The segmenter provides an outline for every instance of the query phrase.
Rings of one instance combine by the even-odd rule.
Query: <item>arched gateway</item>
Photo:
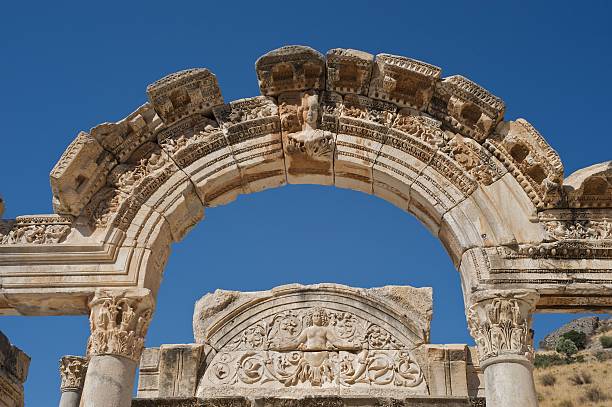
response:
[[[149,101],[120,122],[102,124],[77,136],[51,172],[55,214],[22,216],[0,222],[0,314],[37,315],[86,314],[109,301],[137,316],[133,324],[120,325],[132,346],[118,350],[90,346],[90,355],[121,354],[119,367],[132,372],[142,350],[144,336],[171,243],[179,241],[204,215],[205,208],[230,203],[236,196],[286,184],[314,183],[353,189],[381,197],[417,217],[444,245],[461,275],[467,318],[486,377],[487,397],[492,405],[516,405],[516,386],[531,386],[528,335],[508,336],[535,311],[608,311],[612,310],[612,161],[581,169],[564,180],[562,163],[557,154],[526,120],[503,121],[504,102],[461,75],[441,79],[441,68],[404,57],[342,49],[329,50],[326,57],[308,47],[290,46],[269,52],[255,63],[261,96],[224,103],[215,75],[203,67],[168,75],[146,88]],[[92,339],[98,334],[92,311]],[[503,374],[511,374],[514,380],[503,380]]]

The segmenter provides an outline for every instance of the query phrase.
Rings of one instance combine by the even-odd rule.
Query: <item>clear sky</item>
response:
[[[306,44],[324,53],[334,47],[362,49],[374,54],[383,52],[412,57],[441,67],[444,75],[463,74],[506,100],[508,120],[523,116],[537,128],[560,154],[568,175],[581,167],[612,159],[612,139],[609,131],[612,57],[612,3],[606,1],[494,2],[490,1],[406,2],[395,1],[297,2],[271,1],[161,2],[56,2],[38,1],[5,2],[0,13],[0,133],[0,192],[6,200],[5,217],[52,212],[48,175],[55,162],[80,130],[87,130],[100,122],[120,120],[144,102],[146,85],[171,72],[192,67],[207,67],[217,75],[225,101],[259,95],[253,62],[266,51],[288,44]],[[192,342],[191,320],[194,301],[213,289],[260,290],[289,282],[312,283],[326,281],[365,287],[398,284],[434,287],[433,343],[473,343],[467,332],[458,275],[441,245],[416,219],[380,199],[353,191],[314,186],[290,186],[242,197],[228,206],[207,210],[206,219],[180,243],[173,246],[146,345]],[[56,406],[59,398],[58,358],[66,354],[84,354],[88,330],[88,319],[84,317],[0,317],[0,330],[33,358],[25,390],[28,407]],[[535,319],[536,338],[574,316],[541,314]]]

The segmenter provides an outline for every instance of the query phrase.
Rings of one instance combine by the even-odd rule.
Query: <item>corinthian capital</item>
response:
[[[91,334],[88,344],[88,356],[103,355],[108,354],[122,356],[137,362],[140,358],[144,345],[144,340],[152,315],[154,303],[151,293],[146,289],[134,289],[132,290],[110,290],[98,291],[90,303],[90,324]]]
[[[532,314],[539,296],[536,292],[520,290],[502,290],[472,295],[472,304],[467,310],[467,318],[470,332],[476,343],[480,361],[482,362],[493,357],[504,355],[517,355],[530,358],[533,351],[532,338],[530,330]]]
[[[72,391],[81,391],[84,383],[87,366],[87,358],[76,356],[65,356],[60,359],[59,368],[61,379],[61,384],[60,386],[61,392]]]

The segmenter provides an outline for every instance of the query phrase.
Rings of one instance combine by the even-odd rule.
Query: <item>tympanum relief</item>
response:
[[[318,307],[279,312],[250,326],[232,341],[216,356],[205,374],[202,385],[254,385],[319,388],[354,385],[399,387],[419,394],[426,389],[421,369],[411,354],[410,349],[386,330],[351,313]]]

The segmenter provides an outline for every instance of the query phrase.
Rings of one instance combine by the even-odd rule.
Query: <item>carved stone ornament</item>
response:
[[[65,356],[60,359],[59,368],[61,379],[61,383],[60,388],[62,392],[77,392],[82,390],[87,369],[87,359],[79,356]]]
[[[230,317],[222,312],[218,321],[208,328],[208,343],[218,351],[210,361],[199,386],[198,395],[211,394],[233,386],[272,389],[294,388],[325,389],[346,387],[359,388],[366,393],[370,389],[385,388],[408,394],[428,394],[423,371],[412,353],[413,349],[425,340],[421,332],[409,338],[405,335],[415,327],[401,327],[388,323],[396,317],[381,318],[383,314],[390,311],[386,302],[380,303],[378,312],[373,310],[371,301],[376,301],[372,292],[360,311],[359,302],[355,297],[342,298],[342,291],[338,290],[336,299],[333,290],[315,289],[306,286],[301,291],[297,288],[277,297],[275,302],[279,305],[271,307],[253,301],[252,310],[240,305],[241,315],[232,316],[233,325],[242,327],[229,333],[220,325]],[[225,332],[221,343],[216,341],[216,329]],[[228,296],[222,295],[219,300],[221,304],[227,304]],[[238,300],[228,304],[230,309],[242,301]],[[376,315],[369,315],[363,310],[368,310]]]
[[[18,216],[14,221],[0,221],[0,245],[25,244],[56,244],[64,241],[71,231],[72,217],[68,216],[53,215]]]
[[[519,355],[531,359],[533,352],[533,347],[531,331],[531,315],[534,311],[536,302],[539,294],[532,292],[500,291],[487,298],[479,300],[469,307],[467,311],[467,316],[470,332],[476,343],[479,359],[481,363],[490,358],[503,355]]]
[[[98,291],[90,304],[90,325],[91,333],[88,344],[87,353],[89,357],[108,354],[122,356],[137,362],[140,358],[144,345],[144,340],[151,318],[153,310],[153,299],[148,289],[138,289],[130,291]]]

